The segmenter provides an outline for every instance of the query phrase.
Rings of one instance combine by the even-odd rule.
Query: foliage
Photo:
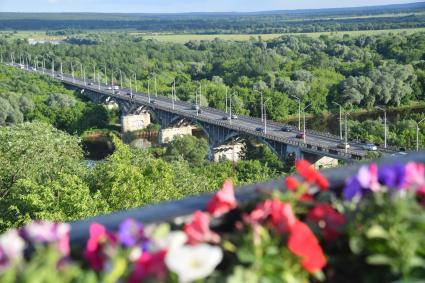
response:
[[[187,135],[177,137],[167,144],[164,156],[166,160],[172,161],[174,160],[178,160],[181,158],[185,160],[190,164],[194,166],[199,166],[205,163],[205,161],[210,149],[207,140],[203,138],[198,138]]]

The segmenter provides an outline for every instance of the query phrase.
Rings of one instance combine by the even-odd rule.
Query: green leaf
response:
[[[378,254],[374,255],[368,256],[366,260],[368,264],[375,265],[390,265],[393,263],[393,259],[390,257],[386,255],[381,254]]]
[[[379,238],[384,239],[388,239],[388,233],[382,226],[378,225],[374,225],[366,231],[366,237],[370,239],[374,239]]]

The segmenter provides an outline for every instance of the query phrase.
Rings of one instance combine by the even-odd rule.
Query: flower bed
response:
[[[329,182],[305,161],[297,161],[296,168],[303,181],[288,176],[285,182],[288,190],[265,193],[257,201],[240,204],[236,201],[231,181],[227,181],[206,206],[206,212],[197,211],[182,224],[168,223],[145,226],[132,219],[124,220],[117,231],[108,231],[102,224],[94,223],[90,226],[90,236],[83,251],[69,249],[69,224],[35,222],[17,230],[12,230],[0,236],[0,282],[57,282],[256,282],[418,282],[425,277],[425,164],[416,163],[385,165],[380,168],[375,164],[363,166],[356,175],[348,179],[342,193],[329,190]]]

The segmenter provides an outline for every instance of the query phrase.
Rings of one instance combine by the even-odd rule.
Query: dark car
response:
[[[150,103],[155,104],[156,104],[156,100],[151,100]]]
[[[263,132],[264,131],[263,128],[259,127],[257,127],[256,130],[258,132]]]
[[[222,120],[231,120],[231,117],[229,116],[224,116],[223,115]]]
[[[291,131],[290,127],[286,126],[284,126],[284,128],[283,126],[281,130],[284,132],[291,132]]]
[[[198,110],[201,108],[197,105],[193,105],[192,108],[192,110]]]
[[[305,138],[305,134],[303,133],[298,133],[296,136],[296,138],[300,139],[304,139]]]
[[[235,120],[239,119],[238,118],[238,116],[236,115],[232,115],[231,118]]]

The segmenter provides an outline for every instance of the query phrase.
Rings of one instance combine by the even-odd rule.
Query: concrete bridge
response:
[[[164,143],[177,135],[190,134],[192,126],[196,126],[203,130],[208,138],[212,151],[224,156],[235,155],[234,150],[241,151],[240,141],[248,137],[254,137],[268,146],[284,161],[290,156],[296,159],[305,159],[317,165],[335,165],[339,159],[349,162],[367,159],[367,151],[360,142],[352,142],[349,150],[337,148],[341,142],[340,137],[307,129],[305,141],[296,137],[301,131],[294,127],[290,127],[290,132],[282,131],[282,127],[287,125],[267,120],[267,132],[264,131],[264,124],[261,119],[245,116],[240,116],[236,119],[225,119],[229,114],[213,108],[201,107],[199,112],[191,103],[175,100],[161,96],[156,97],[143,93],[134,93],[130,95],[130,89],[111,90],[111,86],[96,82],[81,79],[49,70],[42,71],[42,69],[28,68],[29,72],[49,75],[62,82],[68,87],[79,90],[90,98],[94,103],[115,104],[122,110],[122,119],[123,131],[132,131],[144,128],[150,123],[151,118],[158,121],[161,125],[161,138]]]

